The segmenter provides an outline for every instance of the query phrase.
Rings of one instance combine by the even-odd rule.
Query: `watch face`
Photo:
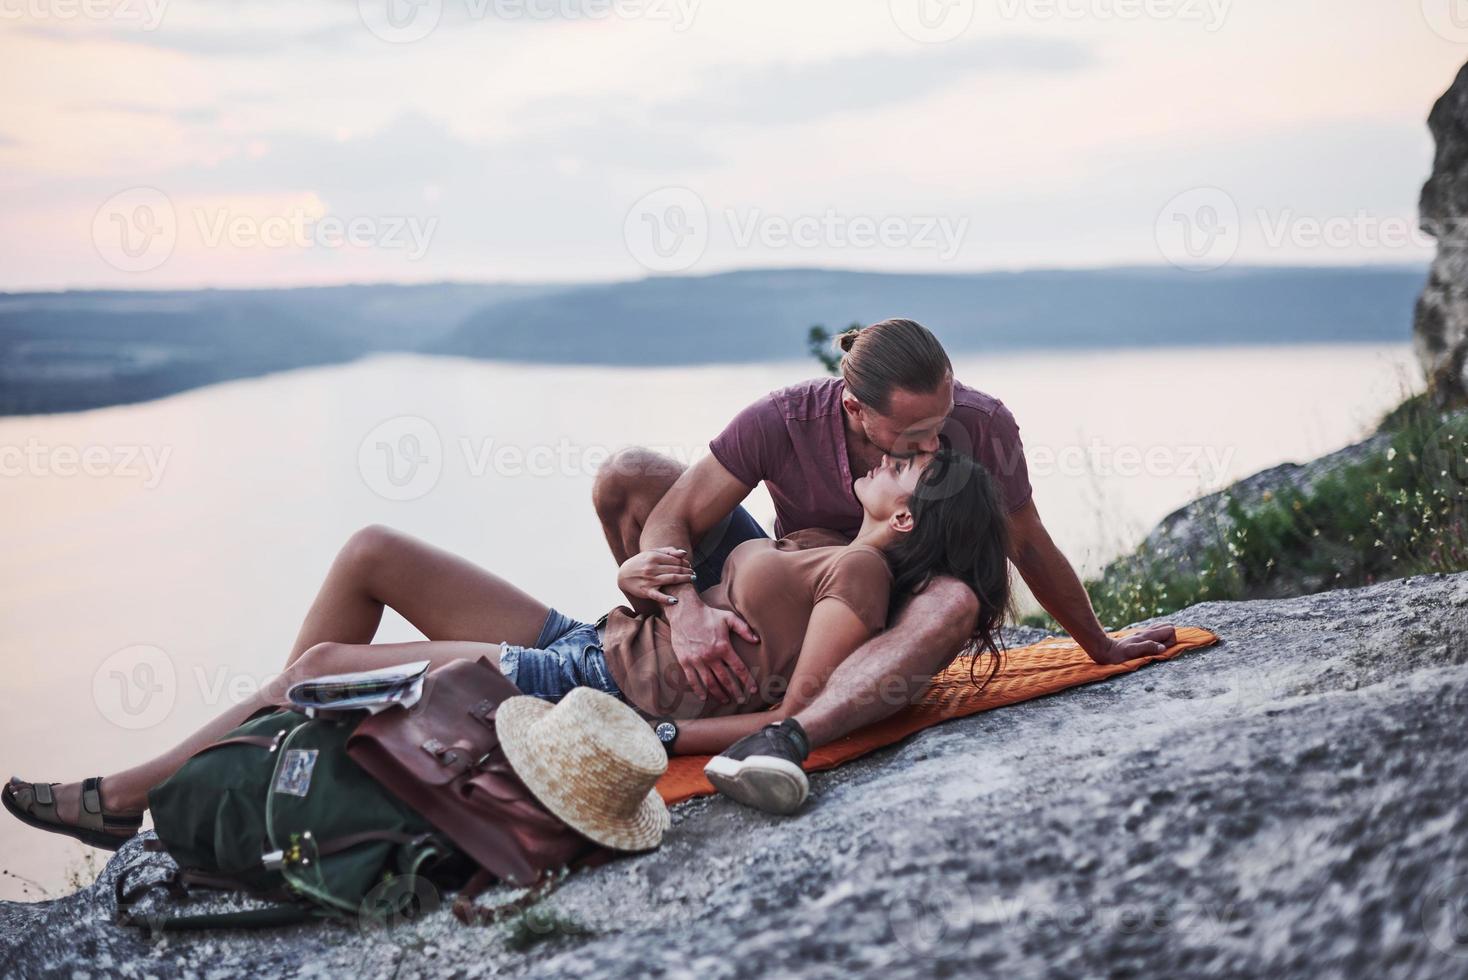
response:
[[[670,722],[662,722],[655,729],[655,733],[660,740],[664,743],[671,743],[676,736],[677,732],[676,726]]]

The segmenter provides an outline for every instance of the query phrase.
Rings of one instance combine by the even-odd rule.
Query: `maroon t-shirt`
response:
[[[775,537],[779,538],[805,528],[827,528],[853,538],[860,529],[864,512],[854,493],[846,442],[845,418],[841,401],[845,382],[839,378],[820,378],[774,391],[742,410],[710,444],[711,453],[739,481],[751,487],[764,481],[776,507]],[[942,431],[951,447],[969,453],[989,470],[1002,492],[1010,513],[1029,502],[1032,493],[1017,424],[1009,410],[996,398],[955,381],[953,410]]]

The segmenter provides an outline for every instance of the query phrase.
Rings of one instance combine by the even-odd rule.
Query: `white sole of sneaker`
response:
[[[798,810],[807,798],[809,789],[808,779],[802,768],[791,761],[771,756],[752,756],[742,761],[716,755],[704,768],[705,775],[721,793],[741,803],[769,813],[788,815]]]

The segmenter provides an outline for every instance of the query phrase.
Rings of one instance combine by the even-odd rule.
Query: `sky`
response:
[[[1426,263],[1433,244],[1416,229],[1416,198],[1433,160],[1425,116],[1468,57],[1468,0],[296,0],[0,0],[0,290],[260,286],[347,282],[610,280],[769,266],[938,271],[1171,264],[1202,275],[1244,264]]]

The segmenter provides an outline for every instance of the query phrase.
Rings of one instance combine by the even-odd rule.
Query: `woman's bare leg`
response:
[[[505,580],[456,555],[386,527],[372,525],[353,534],[337,556],[303,624],[287,661],[288,667],[306,650],[320,643],[368,644],[376,634],[385,605],[394,609],[431,640],[458,640],[530,646],[536,642],[549,610],[546,605]]]
[[[112,814],[139,813],[145,809],[147,791],[176,772],[194,753],[223,737],[261,708],[277,703],[287,687],[306,678],[426,660],[435,668],[460,659],[476,659],[485,655],[497,667],[501,647],[495,643],[442,641],[371,645],[324,643],[312,646],[254,697],[230,708],[186,738],[183,742],[147,762],[105,777],[101,789],[103,810]],[[76,821],[80,810],[80,782],[57,785],[58,815],[65,821]]]

